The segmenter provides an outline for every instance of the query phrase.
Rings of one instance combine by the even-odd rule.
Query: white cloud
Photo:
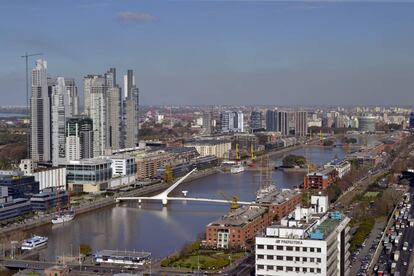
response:
[[[124,22],[145,22],[154,21],[158,19],[158,18],[154,16],[147,13],[138,12],[124,11],[123,12],[119,12],[117,15],[118,19]]]

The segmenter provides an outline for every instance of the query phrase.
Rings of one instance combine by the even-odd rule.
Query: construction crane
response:
[[[251,142],[250,149],[250,153],[251,161],[253,161],[254,162],[256,158],[254,151],[254,148],[252,143]]]
[[[235,148],[235,159],[236,161],[240,161],[239,147],[238,143],[236,143]]]
[[[236,196],[229,197],[224,191],[219,191],[219,194],[226,200],[230,203],[230,210],[234,210],[239,208],[239,203],[238,205],[239,198]]]

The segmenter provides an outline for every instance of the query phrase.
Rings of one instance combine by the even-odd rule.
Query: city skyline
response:
[[[139,1],[132,3],[128,1],[63,1],[58,4],[52,1],[24,3],[25,10],[21,11],[22,1],[8,1],[0,11],[2,26],[0,30],[4,36],[4,42],[0,56],[4,65],[0,70],[0,91],[4,105],[25,105],[24,74],[24,63],[20,56],[25,52],[42,52],[48,63],[50,76],[63,76],[76,79],[79,89],[79,94],[83,99],[82,78],[86,75],[101,72],[111,67],[134,69],[142,105],[169,104],[177,105],[224,104],[327,105],[363,105],[406,104],[414,101],[412,74],[414,70],[414,57],[408,54],[414,45],[413,32],[414,21],[411,15],[414,9],[414,3],[406,2],[332,2],[298,1],[292,2],[258,1]],[[110,35],[103,44],[99,29]],[[30,60],[30,68],[34,65],[35,60]],[[42,16],[42,11],[47,12],[49,16]],[[21,21],[22,12],[27,20]],[[28,21],[32,22],[31,28],[27,28]],[[352,12],[353,20],[348,19]]]

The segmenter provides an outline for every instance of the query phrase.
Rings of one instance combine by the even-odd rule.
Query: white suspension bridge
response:
[[[143,201],[161,201],[164,206],[168,205],[168,201],[191,201],[202,202],[219,203],[223,203],[227,204],[231,203],[231,200],[212,199],[204,198],[177,197],[169,197],[168,194],[170,193],[187,178],[194,172],[198,169],[195,168],[180,179],[172,185],[162,192],[156,195],[149,197],[120,197],[116,198],[116,202],[129,201],[138,201],[140,204]],[[237,201],[238,204],[243,205],[248,205],[254,202]],[[185,195],[186,193],[184,190],[183,192]]]

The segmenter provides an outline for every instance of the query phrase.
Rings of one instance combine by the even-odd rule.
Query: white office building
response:
[[[244,120],[243,113],[240,111],[226,111],[222,113],[221,112],[220,117],[221,130],[223,133],[236,132],[244,132]]]
[[[267,227],[265,234],[256,237],[256,275],[261,276],[270,275],[274,276],[307,275],[344,276],[349,275],[349,225],[350,219],[339,212],[327,212],[329,202],[327,196],[312,196],[311,201],[311,207],[306,208],[297,206],[295,211],[280,221],[280,223]]]

